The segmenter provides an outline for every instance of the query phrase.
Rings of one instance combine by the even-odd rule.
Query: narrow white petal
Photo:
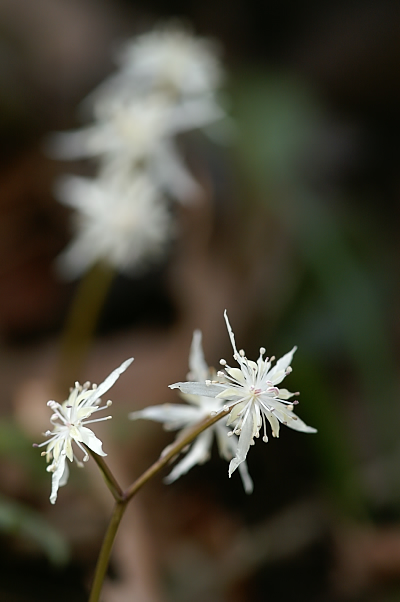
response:
[[[253,492],[254,486],[253,482],[250,476],[248,471],[247,462],[245,461],[241,463],[240,463],[238,467],[239,471],[245,491],[247,494],[251,494]]]
[[[198,407],[174,404],[165,404],[157,406],[151,406],[135,412],[130,413],[128,417],[133,420],[140,419],[148,419],[163,423],[170,428],[177,429],[186,426],[187,424],[195,422],[203,418],[203,414]]]
[[[215,397],[222,391],[227,388],[225,385],[219,384],[210,383],[210,384],[195,382],[179,382],[168,386],[169,388],[174,389],[178,388],[183,393],[198,395],[208,397]]]
[[[193,334],[189,357],[189,368],[191,373],[191,377],[196,380],[201,382],[207,380],[209,371],[209,369],[204,357],[204,354],[202,346],[202,334],[200,330],[195,330]]]
[[[310,433],[315,433],[318,431],[316,429],[307,425],[297,416],[292,412],[287,409],[283,404],[279,404],[283,407],[279,408],[277,406],[274,410],[274,415],[283,423],[294,430]]]
[[[235,457],[231,460],[229,467],[229,476],[233,475],[232,474],[241,463],[245,461],[252,440],[254,435],[254,420],[253,413],[254,412],[250,411],[246,419],[242,425],[241,432],[239,439]]]
[[[279,399],[287,400],[288,399],[294,396],[297,393],[293,393],[283,388],[279,388],[279,396],[278,394]]]
[[[234,334],[232,329],[227,315],[227,311],[225,309],[224,314],[224,316],[228,332],[231,342],[234,351],[234,355],[235,359],[238,354],[235,342],[235,339]]]
[[[292,361],[294,353],[297,349],[295,345],[292,350],[280,358],[274,366],[270,370],[268,373],[268,379],[275,385],[280,383],[285,378],[286,374],[286,370],[290,365]]]
[[[99,398],[112,387],[119,377],[129,366],[133,362],[134,358],[130,358],[125,361],[116,369],[101,383],[85,401],[85,405],[90,405]]]
[[[212,439],[212,430],[208,429],[199,435],[186,455],[174,468],[171,472],[164,480],[167,484],[171,483],[190,470],[194,465],[203,463],[209,459],[211,451]]]
[[[51,504],[55,504],[57,498],[58,488],[66,483],[66,479],[64,476],[66,465],[66,457],[64,454],[60,454],[56,469],[52,474],[52,485],[50,499]],[[68,479],[68,473],[67,476]]]

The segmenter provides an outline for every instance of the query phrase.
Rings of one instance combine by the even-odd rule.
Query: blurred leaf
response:
[[[6,533],[21,536],[35,542],[53,564],[60,565],[64,564],[68,561],[69,553],[68,546],[64,538],[38,513],[18,502],[0,496],[0,530]]]

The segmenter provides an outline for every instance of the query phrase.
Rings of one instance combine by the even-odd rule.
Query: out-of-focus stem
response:
[[[98,321],[104,302],[115,272],[112,267],[99,262],[89,269],[82,278],[78,286],[67,317],[61,341],[58,360],[55,375],[55,386],[56,392],[64,393],[80,376],[83,363],[93,338]]]

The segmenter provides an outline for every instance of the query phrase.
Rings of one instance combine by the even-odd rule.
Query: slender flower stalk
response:
[[[164,450],[158,460],[151,466],[124,491],[119,486],[108,467],[102,458],[96,458],[96,454],[88,450],[95,459],[116,502],[103,542],[97,563],[90,596],[88,602],[98,602],[109,562],[115,537],[120,523],[129,502],[144,485],[164,468],[175,457],[186,447],[192,443],[202,432],[211,427],[218,421],[227,416],[231,408],[227,407],[206,418],[200,423],[195,425],[177,438],[174,443]]]

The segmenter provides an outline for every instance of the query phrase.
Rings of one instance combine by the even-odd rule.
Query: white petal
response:
[[[130,413],[128,417],[133,420],[140,419],[148,419],[163,423],[171,429],[176,429],[181,428],[189,424],[197,421],[203,419],[203,412],[197,407],[174,404],[165,404],[157,406],[150,406],[142,410]]]
[[[231,342],[234,351],[234,355],[235,359],[239,355],[236,347],[234,334],[231,327],[227,314],[227,313],[226,309],[224,312],[224,316],[228,332]]]
[[[215,425],[216,435],[220,456],[229,461],[235,454],[237,446],[238,439],[236,435],[227,436],[229,429],[220,422]],[[238,467],[244,488],[246,493],[251,494],[254,487],[253,482],[249,474],[246,461],[240,463]]]
[[[66,483],[68,476],[68,472],[65,479],[64,475],[66,467],[66,458],[65,454],[60,454],[56,469],[52,474],[52,485],[50,499],[51,504],[55,504],[57,498],[58,488]]]
[[[81,441],[88,447],[97,454],[101,456],[105,456],[107,455],[102,449],[102,443],[100,439],[98,439],[90,429],[82,426],[79,430],[81,437]]]
[[[276,407],[274,410],[274,415],[283,423],[293,429],[298,431],[310,433],[315,433],[318,431],[316,429],[307,425],[297,416],[292,412],[286,408],[283,404],[278,404],[282,407]]]
[[[204,357],[204,354],[202,346],[202,334],[200,330],[194,330],[189,357],[189,368],[193,379],[201,382],[207,380],[209,371],[209,369]]]
[[[278,398],[280,399],[287,400],[297,394],[295,393],[293,393],[283,388],[279,388],[279,393]]]
[[[246,381],[242,371],[238,368],[226,368],[226,372],[233,378],[238,381],[242,384],[245,384]]]
[[[247,462],[245,461],[241,463],[240,463],[238,467],[239,471],[245,491],[247,494],[251,494],[253,492],[254,486],[253,482],[250,476],[248,471]]]
[[[234,422],[238,417],[239,414],[243,409],[247,403],[246,400],[235,405],[232,409],[228,417],[227,424],[226,422],[227,426],[228,426]]]
[[[246,419],[242,424],[241,433],[238,441],[238,445],[235,456],[230,463],[229,468],[229,476],[231,476],[234,471],[241,463],[245,461],[252,440],[254,435],[254,419],[253,412],[250,410],[248,415]]]
[[[227,387],[221,384],[210,384],[195,382],[179,382],[168,386],[172,389],[178,388],[184,393],[204,396],[207,397],[215,397],[222,391]]]
[[[280,383],[285,378],[286,374],[286,370],[290,365],[292,361],[294,353],[297,349],[296,345],[292,350],[280,358],[274,366],[270,370],[267,375],[269,380],[275,385]]]
[[[242,387],[235,388],[233,387],[229,387],[231,388],[226,388],[217,395],[217,398],[222,399],[230,400],[234,401],[236,397],[237,398],[242,398],[246,395]]]
[[[171,472],[164,480],[167,483],[171,483],[190,470],[194,465],[203,463],[209,459],[211,450],[212,440],[212,429],[208,429],[197,437],[190,450],[186,455],[174,468]]]
[[[133,362],[134,358],[130,358],[125,361],[106,378],[93,392],[86,400],[84,405],[91,405],[106,392],[110,389],[117,380],[122,373],[127,369],[129,365]]]

